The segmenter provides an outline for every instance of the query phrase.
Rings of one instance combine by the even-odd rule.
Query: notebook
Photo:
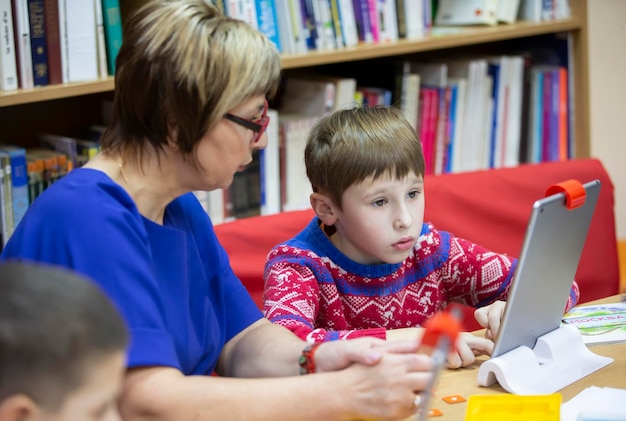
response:
[[[512,282],[500,329],[496,338],[492,357],[497,357],[520,346],[527,346],[532,349],[539,337],[558,328],[561,322],[598,198],[601,186],[599,179],[583,184],[586,195],[583,205],[570,210],[566,205],[566,193],[557,193],[535,201],[527,228],[517,267]]]

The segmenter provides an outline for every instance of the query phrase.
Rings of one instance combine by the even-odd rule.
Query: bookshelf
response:
[[[330,51],[315,51],[304,54],[282,55],[282,69],[289,71],[308,70],[327,65],[363,60],[371,60],[435,52],[452,48],[475,48],[481,45],[510,40],[517,40],[541,35],[565,32],[571,34],[572,46],[570,54],[574,69],[571,89],[575,104],[572,118],[575,138],[574,157],[586,157],[590,155],[589,131],[587,65],[587,31],[586,24],[587,0],[571,0],[572,18],[563,20],[543,22],[520,22],[512,24],[503,24],[493,27],[469,27],[449,29],[437,29],[431,34],[423,38],[414,40],[400,40],[396,42],[364,45]],[[78,125],[82,123],[74,117],[77,113],[71,113],[72,107],[81,107],[94,103],[88,97],[98,94],[111,94],[114,88],[113,77],[90,82],[53,85],[26,90],[0,92],[0,119],[3,123],[2,140],[20,144],[30,144],[29,136],[32,130],[27,130],[25,134],[20,134],[22,126],[27,120],[30,126],[40,130],[46,129],[47,119],[31,119],[26,117],[31,108],[39,113],[46,110],[45,102],[49,102],[51,107],[59,106],[69,112],[68,120],[74,120],[72,124]],[[122,13],[130,13],[142,0],[134,0],[126,4],[122,4]],[[86,97],[78,101],[71,99]],[[16,107],[20,110],[10,110]]]
[[[587,0],[571,0],[571,19],[540,22],[520,22],[489,27],[481,26],[454,28],[436,28],[426,37],[413,40],[402,39],[396,42],[361,45],[329,51],[315,51],[302,54],[282,55],[281,62],[286,77],[301,72],[322,72],[332,66],[341,66],[353,62],[366,62],[405,57],[418,58],[430,56],[445,57],[457,52],[484,52],[491,46],[498,45],[506,52],[507,45],[513,42],[534,42],[533,37],[552,34],[567,33],[570,39],[569,59],[571,64],[570,91],[573,98],[572,116],[573,156],[579,159],[590,156],[587,70],[588,66],[587,35]],[[29,146],[36,144],[36,132],[54,132],[75,136],[88,125],[101,123],[100,104],[103,99],[111,99],[114,88],[114,79],[110,77],[89,82],[56,85],[0,93],[0,142]],[[120,2],[123,19],[145,0],[125,0]],[[368,73],[368,67],[363,65],[358,72]]]

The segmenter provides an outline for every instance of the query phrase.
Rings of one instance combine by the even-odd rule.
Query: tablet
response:
[[[583,184],[585,191],[584,204],[569,210],[565,193],[557,193],[538,200],[534,203],[516,270],[514,274],[501,325],[495,341],[492,357],[497,357],[520,346],[527,346],[532,349],[539,337],[558,328],[561,322],[597,201],[601,185],[599,179]]]

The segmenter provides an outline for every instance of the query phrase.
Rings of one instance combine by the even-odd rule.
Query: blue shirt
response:
[[[168,366],[177,368],[185,374],[210,374],[214,369],[220,353],[225,343],[263,316],[246,290],[232,271],[227,255],[216,238],[211,221],[192,193],[181,196],[169,204],[165,210],[163,226],[142,217],[128,194],[103,172],[91,169],[76,169],[54,184],[35,200],[7,244],[1,255],[2,260],[15,258],[45,262],[71,268],[89,277],[102,287],[121,312],[130,330],[131,342],[128,357],[128,367],[147,366]]]

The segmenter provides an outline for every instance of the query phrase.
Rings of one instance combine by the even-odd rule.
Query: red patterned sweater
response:
[[[454,302],[480,307],[498,300],[506,300],[517,260],[502,254],[495,253],[469,241],[455,237],[450,233],[436,230],[432,224],[425,224],[412,252],[406,260],[397,264],[363,265],[350,260],[335,247],[319,226],[319,221],[315,217],[302,232],[292,239],[272,249],[268,256],[265,268],[264,314],[271,322],[285,326],[303,339],[314,342],[369,336],[385,338],[387,329],[418,327],[449,303]],[[567,310],[575,304],[579,296],[578,285],[574,282],[567,304]]]

